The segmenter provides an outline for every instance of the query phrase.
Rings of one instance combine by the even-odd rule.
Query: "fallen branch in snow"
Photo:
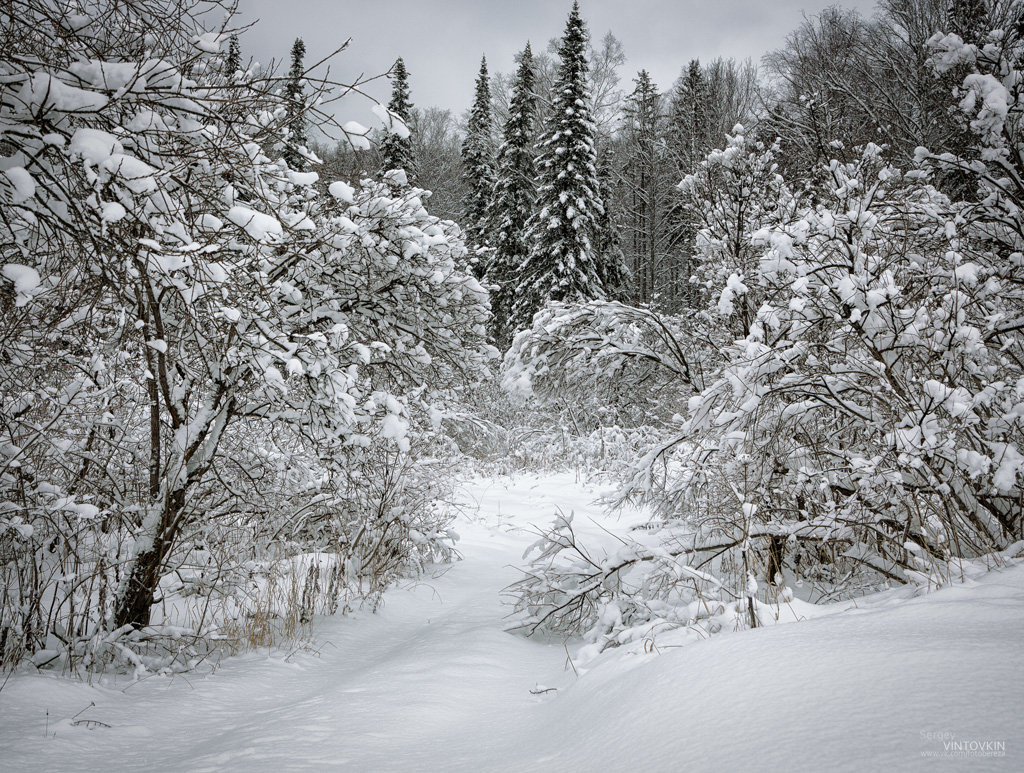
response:
[[[532,558],[521,579],[506,588],[514,607],[514,622],[508,630],[532,635],[540,631],[572,635],[578,634],[605,647],[625,643],[633,631],[693,627],[703,638],[724,628],[756,627],[779,620],[778,605],[792,599],[791,589],[770,583],[760,590],[749,562],[757,556],[748,546],[754,541],[783,539],[786,544],[803,546],[808,552],[841,547],[835,554],[900,583],[914,582],[924,585],[941,585],[957,574],[954,566],[896,565],[885,561],[857,538],[855,531],[807,521],[796,525],[766,524],[759,528],[715,535],[678,532],[678,525],[670,524],[660,529],[635,531],[636,540],[613,535],[619,547],[600,554],[580,543],[573,526],[573,514],[558,513],[554,522],[524,554]],[[854,570],[838,582],[849,582]]]

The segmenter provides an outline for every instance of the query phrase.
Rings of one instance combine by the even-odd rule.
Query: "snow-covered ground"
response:
[[[533,537],[521,527],[548,522],[554,509],[575,510],[577,523],[616,524],[591,503],[597,492],[567,475],[474,481],[466,486],[467,501],[480,508],[460,522],[462,560],[442,575],[391,591],[381,612],[323,619],[317,631],[321,651],[242,656],[225,661],[214,674],[87,685],[44,675],[15,675],[0,692],[0,771],[111,770],[593,771],[1024,770],[1024,565],[991,573],[976,581],[908,600],[895,593],[804,622],[721,636],[657,654],[617,651],[599,656],[579,678],[567,664],[569,646],[508,635],[499,591],[519,576],[515,567]],[[1001,749],[1005,757],[965,755]]]

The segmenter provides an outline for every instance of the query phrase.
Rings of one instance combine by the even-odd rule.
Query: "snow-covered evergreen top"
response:
[[[601,270],[593,241],[603,209],[597,177],[594,129],[587,97],[587,35],[578,4],[574,3],[559,47],[560,63],[554,94],[554,104],[539,145],[537,209],[530,224],[531,252],[522,270],[523,288],[514,312],[515,326],[520,329],[527,326],[534,312],[547,300],[573,300],[605,297]]]
[[[415,164],[411,140],[407,131],[389,131],[379,144],[382,160],[381,173],[395,169],[404,170],[410,182],[415,180]],[[392,69],[393,84],[391,97],[387,107],[388,112],[399,119],[407,126],[411,123],[413,105],[410,99],[409,75],[403,60],[400,56],[396,61]]]
[[[511,341],[510,319],[514,300],[518,294],[521,268],[530,253],[526,227],[533,213],[535,195],[534,138],[537,108],[534,65],[531,47],[528,42],[520,56],[509,109],[509,115],[503,129],[503,140],[497,155],[497,169],[489,219],[494,248],[487,267],[486,278],[495,288],[492,292],[493,336],[498,347],[505,351]]]
[[[468,244],[475,253],[476,272],[480,277],[485,273],[488,248],[491,242],[487,220],[494,185],[492,120],[491,115],[491,99],[486,58],[481,59],[480,69],[476,82],[474,99],[461,152],[464,166],[464,177],[467,187],[464,220]]]

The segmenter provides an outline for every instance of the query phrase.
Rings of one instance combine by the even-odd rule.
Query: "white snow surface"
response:
[[[331,183],[328,190],[331,196],[339,200],[350,204],[354,203],[355,188],[344,181],[336,181]]]
[[[25,305],[35,293],[41,281],[39,274],[33,267],[11,263],[3,265],[0,269],[0,274],[13,282],[16,295],[16,306],[20,307]]]
[[[371,107],[372,111],[382,123],[385,129],[390,133],[395,134],[404,139],[408,139],[411,135],[411,131],[402,119],[396,114],[392,112],[383,105],[376,103]]]
[[[363,611],[318,621],[319,652],[249,654],[225,660],[213,674],[146,678],[108,677],[92,687],[43,673],[13,675],[0,692],[0,768],[13,771],[108,770],[272,771],[305,770],[398,771],[713,771],[1024,770],[1024,700],[1019,681],[1024,659],[1024,565],[994,571],[972,581],[912,598],[906,590],[884,593],[805,621],[711,638],[661,653],[606,651],[576,677],[567,664],[567,652],[578,656],[579,645],[509,635],[499,592],[517,577],[523,549],[536,538],[524,528],[548,522],[555,509],[574,510],[579,531],[599,535],[601,526],[620,530],[636,513],[617,521],[592,502],[598,491],[568,475],[470,481],[465,487],[466,512],[458,525],[464,559],[442,573],[390,590],[379,614]],[[1004,757],[942,757],[948,741],[1004,743]]]
[[[230,208],[227,214],[227,219],[236,225],[242,228],[254,239],[258,241],[265,241],[281,234],[283,230],[280,222],[272,216],[238,205]]]
[[[15,204],[19,204],[23,203],[35,195],[36,187],[34,178],[22,167],[13,167],[3,171],[3,173],[6,177],[11,190],[11,201]]]

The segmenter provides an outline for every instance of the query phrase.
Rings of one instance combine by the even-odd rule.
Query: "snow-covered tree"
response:
[[[634,305],[650,304],[654,298],[663,273],[667,269],[668,225],[667,210],[675,198],[675,186],[678,182],[667,156],[667,149],[662,136],[664,124],[661,96],[646,70],[641,70],[635,80],[636,86],[626,103],[621,139],[623,143],[620,174],[622,191],[618,197],[617,218],[624,237],[624,251],[632,277],[630,299]]]
[[[992,19],[984,0],[951,0],[948,5],[948,31],[959,36],[966,44],[979,46],[984,44],[984,39],[992,27]]]
[[[713,147],[711,133],[711,106],[709,90],[705,74],[699,60],[690,61],[685,71],[676,82],[670,99],[666,142],[677,166],[684,174],[691,172]]]
[[[403,137],[401,133],[388,132],[380,143],[381,163],[381,173],[396,169],[404,170],[409,181],[416,181],[416,166],[412,151],[412,140],[407,136]],[[389,112],[409,126],[411,120],[413,105],[410,100],[409,76],[403,59],[398,57],[391,71],[393,81],[391,97],[387,107]]]
[[[491,294],[493,339],[500,350],[506,350],[511,341],[511,318],[513,306],[520,287],[521,269],[530,253],[526,230],[534,208],[535,192],[533,149],[536,115],[532,48],[527,44],[521,55],[509,107],[509,116],[504,126],[502,145],[498,149],[496,176],[489,217],[494,249],[487,268],[486,279],[495,288]]]
[[[485,362],[486,292],[460,269],[466,254],[456,226],[428,215],[423,192],[394,181],[330,184],[330,196],[317,194],[315,172],[299,172],[260,149],[285,146],[293,128],[292,101],[267,80],[246,76],[225,89],[218,62],[230,29],[205,30],[198,15],[209,3],[143,0],[136,3],[90,3],[58,15],[40,1],[12,18],[17,46],[0,52],[0,136],[8,160],[0,177],[0,330],[0,448],[0,534],[17,541],[18,560],[4,565],[3,658],[7,663],[59,636],[71,655],[102,651],[149,624],[161,579],[202,543],[231,528],[271,539],[305,539],[316,522],[316,544],[337,554],[348,583],[366,571],[429,557],[448,538],[431,505],[413,511],[402,500],[410,456],[437,421],[433,404],[446,390],[477,377]],[[388,489],[367,483],[367,464],[379,469]]]
[[[690,625],[695,611],[730,601],[745,625],[759,625],[758,580],[783,585],[786,577],[808,579],[831,593],[847,582],[943,582],[951,572],[949,560],[1003,549],[1022,537],[1024,428],[1021,424],[1019,306],[1006,263],[960,227],[958,209],[914,172],[903,174],[880,160],[878,147],[868,147],[858,162],[830,164],[830,197],[789,222],[762,229],[751,238],[757,253],[740,289],[733,273],[726,285],[745,299],[755,290],[760,301],[746,308],[731,297],[719,305],[732,330],[748,332],[725,346],[702,388],[686,400],[686,414],[664,424],[664,437],[643,457],[622,493],[657,504],[664,521],[658,540],[649,535],[602,562],[581,560],[571,524],[562,519],[544,539],[534,566],[519,587],[524,626],[587,630],[615,611],[618,627],[665,619]],[[700,351],[681,349],[666,338],[623,336],[636,313],[607,308],[604,321],[588,305],[566,308],[517,339],[506,380],[546,391],[551,378],[588,396],[604,376],[639,381],[620,365],[649,362],[655,374],[680,388],[699,387]],[[614,641],[617,632],[603,627],[595,633]]]
[[[241,52],[239,38],[238,34],[232,34],[229,39],[228,51],[225,60],[224,73],[229,78],[233,76],[241,67]]]
[[[306,141],[305,120],[306,108],[303,97],[305,70],[304,65],[305,45],[300,37],[294,41],[291,51],[291,62],[285,90],[287,120],[289,131],[282,156],[292,170],[303,171],[306,165],[304,148]]]
[[[546,301],[600,299],[606,295],[595,237],[599,218],[603,210],[597,177],[593,127],[587,95],[587,35],[578,4],[574,2],[559,49],[560,63],[552,110],[539,142],[537,206],[529,228],[530,252],[522,268],[519,293],[513,308],[513,328],[522,330],[528,326],[534,314]]]
[[[610,193],[616,181],[616,174],[614,156],[615,150],[611,147],[611,143],[605,143],[596,160],[598,192],[602,206],[595,219],[593,244],[596,254],[600,257],[598,262],[599,278],[607,298],[611,300],[623,300],[627,297],[630,276],[626,267],[618,221],[612,210]]]
[[[665,146],[677,177],[682,177],[693,172],[712,148],[712,125],[710,98],[704,72],[698,60],[691,60],[673,88],[665,128]],[[668,255],[660,282],[659,302],[662,308],[674,312],[693,304],[694,300],[689,281],[695,269],[694,250],[695,225],[694,214],[683,199],[676,196],[665,214],[668,232]]]
[[[489,233],[488,218],[494,185],[494,154],[491,112],[491,99],[486,59],[483,57],[475,86],[475,93],[461,150],[467,191],[463,220],[468,245],[475,253],[473,258],[477,275],[482,277],[487,269],[492,238]]]
[[[917,152],[922,168],[902,172],[872,143],[854,152],[836,141],[827,146],[852,160],[832,159],[817,172],[814,201],[792,196],[774,169],[770,151],[751,151],[737,134],[686,182],[687,192],[721,192],[721,198],[699,195],[700,210],[708,212],[698,244],[709,262],[704,273],[709,314],[696,320],[714,357],[651,335],[643,348],[629,326],[637,312],[594,304],[551,308],[506,360],[507,382],[545,394],[549,388],[594,391],[602,362],[613,363],[612,376],[637,379],[614,364],[648,361],[661,376],[693,390],[678,418],[663,424],[663,438],[640,460],[622,493],[657,504],[664,526],[624,545],[618,553],[600,561],[577,543],[570,520],[562,517],[538,545],[538,557],[518,588],[525,627],[586,630],[606,645],[623,641],[634,622],[687,625],[725,607],[740,625],[760,625],[764,597],[786,598],[792,580],[809,580],[825,593],[849,592],[883,582],[942,583],[959,574],[960,559],[999,553],[1024,537],[1024,300],[1020,292],[1024,229],[1021,147],[1024,88],[1021,29],[984,32],[975,44],[955,34],[935,35],[929,43],[937,71],[964,73],[955,102],[977,138],[967,154]],[[952,169],[973,177],[978,198],[956,202],[930,184],[932,172]]]
[[[680,402],[702,383],[702,375],[693,365],[698,359],[694,337],[683,328],[683,320],[666,319],[654,311],[611,301],[592,301],[584,303],[553,303],[537,314],[529,333],[517,336],[505,359],[502,382],[511,393],[524,393],[548,404],[572,406],[578,417],[589,423],[604,414],[619,426],[657,425],[673,416]]]
[[[831,199],[789,226],[766,230],[756,283],[764,294],[748,333],[731,347],[720,379],[692,404],[685,434],[695,442],[684,453],[687,486],[737,465],[746,468],[744,500],[758,507],[760,532],[810,537],[823,526],[830,540],[844,544],[845,556],[887,576],[903,579],[929,562],[1001,548],[1020,536],[1020,428],[1014,419],[1019,343],[997,333],[1017,302],[995,276],[997,263],[956,227],[956,209],[913,174],[903,175],[878,160],[878,148],[869,147],[858,163],[830,165]]]
[[[757,239],[764,229],[779,226],[793,217],[797,202],[779,174],[775,158],[777,147],[768,148],[745,136],[744,127],[737,125],[726,139],[725,148],[711,152],[680,185],[680,206],[688,213],[693,237],[691,261],[692,275],[684,279],[690,286],[685,294],[691,306],[707,315],[707,329],[714,346],[721,346],[748,335],[764,300],[763,288],[758,280],[759,260],[762,249]]]

